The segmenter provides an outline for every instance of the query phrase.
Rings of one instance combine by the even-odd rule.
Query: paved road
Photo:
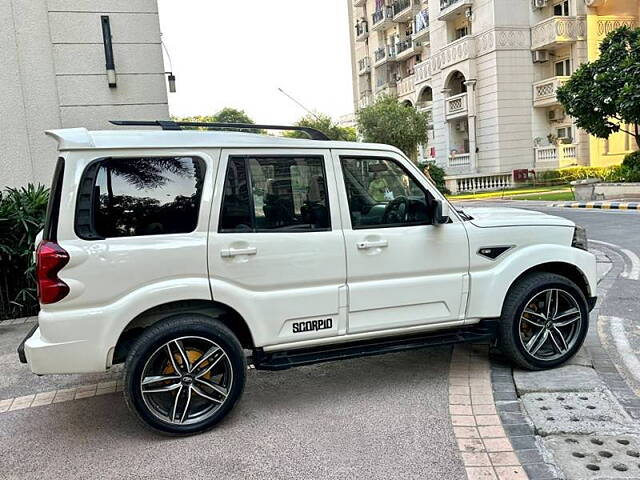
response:
[[[238,479],[261,478],[381,478],[420,478],[461,479],[464,474],[449,419],[447,388],[450,348],[439,348],[293,369],[283,372],[250,372],[244,397],[232,415],[215,430],[197,437],[168,439],[149,433],[138,425],[126,409],[120,393],[0,414],[0,478],[14,479],[39,478],[221,478]],[[46,390],[62,379],[36,379],[22,366],[12,374],[11,390],[29,393]],[[29,325],[1,327],[0,338],[20,338]],[[67,376],[65,385],[96,383],[95,376]],[[7,351],[8,340],[3,342],[2,362],[14,352]]]

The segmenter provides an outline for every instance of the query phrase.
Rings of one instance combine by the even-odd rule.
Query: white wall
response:
[[[0,102],[0,188],[35,182],[49,184],[56,154],[55,143],[43,135],[44,130],[69,127],[110,128],[109,119],[148,119],[169,118],[156,0],[0,0],[0,57],[3,67],[0,71],[0,81],[4,88]],[[118,88],[108,88],[100,16],[110,15]]]

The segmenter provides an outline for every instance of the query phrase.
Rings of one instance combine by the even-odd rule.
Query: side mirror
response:
[[[438,199],[433,199],[432,218],[432,225],[439,225],[448,223],[450,214],[449,209],[449,204]]]

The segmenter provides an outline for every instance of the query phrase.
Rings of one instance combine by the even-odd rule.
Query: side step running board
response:
[[[254,350],[251,361],[257,370],[281,370],[293,367],[345,359],[376,355],[458,343],[489,341],[494,338],[497,328],[497,321],[483,321],[476,325],[458,328],[451,330],[423,333],[417,335],[380,338],[369,340],[320,346],[311,348],[272,352],[266,352],[261,349]]]

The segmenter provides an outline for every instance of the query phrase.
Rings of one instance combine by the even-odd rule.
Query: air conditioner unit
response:
[[[561,109],[553,109],[548,112],[548,117],[549,121],[560,121],[564,120],[564,111]]]
[[[548,0],[533,0],[533,8],[539,9],[547,6]]]
[[[533,62],[536,63],[543,63],[548,61],[549,59],[549,52],[546,50],[537,50],[532,52]]]

